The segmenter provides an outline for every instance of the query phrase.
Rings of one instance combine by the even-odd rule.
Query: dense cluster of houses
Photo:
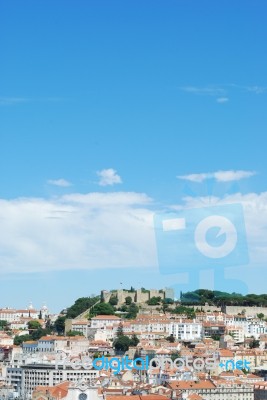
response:
[[[118,315],[99,315],[89,319],[75,319],[66,321],[67,331],[75,332],[75,336],[46,335],[37,340],[27,340],[18,346],[14,345],[14,336],[25,335],[29,320],[36,320],[44,325],[48,310],[44,307],[41,312],[30,308],[26,310],[0,310],[0,319],[4,317],[8,323],[10,332],[0,331],[0,397],[42,400],[70,399],[89,400],[135,400],[137,395],[144,400],[184,399],[193,400],[258,400],[267,399],[267,328],[265,318],[261,315],[231,315],[221,312],[196,312],[194,319],[190,320],[186,315],[160,312],[155,310],[139,313],[134,320],[126,320]],[[126,355],[130,361],[135,359],[152,361],[143,368],[122,368],[116,371],[111,368],[87,366],[76,361],[86,359],[95,360],[122,360]],[[114,347],[114,342],[118,337],[118,332],[122,335],[139,339],[135,346],[130,346],[126,352],[118,352]],[[207,368],[206,362],[209,358],[217,361],[212,368]],[[197,359],[204,363],[200,369],[194,363]],[[163,363],[150,364],[155,359],[164,360]],[[180,360],[179,366],[174,362]]]

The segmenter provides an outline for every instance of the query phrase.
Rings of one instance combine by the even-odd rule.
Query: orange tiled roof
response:
[[[201,380],[196,382],[194,381],[174,381],[169,383],[169,385],[173,390],[180,389],[184,389],[182,390],[189,389],[212,389],[216,387],[214,383],[213,383],[209,380]]]
[[[40,393],[47,394],[47,392],[52,396],[55,398],[63,398],[67,396],[70,382],[66,381],[52,387],[46,386],[38,386],[35,388],[33,393]]]

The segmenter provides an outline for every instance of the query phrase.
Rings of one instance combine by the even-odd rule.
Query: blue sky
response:
[[[151,213],[173,205],[180,207],[201,206],[200,197],[213,196],[216,202],[238,202],[244,204],[251,258],[248,270],[237,269],[232,273],[241,276],[251,291],[266,292],[263,279],[260,283],[257,276],[264,274],[267,260],[266,250],[267,202],[266,188],[267,166],[266,159],[267,101],[266,2],[262,0],[237,2],[229,1],[136,0],[44,1],[13,1],[0,4],[1,69],[0,82],[0,188],[2,231],[0,236],[1,298],[0,306],[23,306],[31,300],[38,307],[45,301],[54,312],[71,304],[75,298],[120,285],[156,287],[174,284],[179,288],[181,277],[159,273],[155,253],[156,246],[151,225]],[[224,175],[213,175],[222,171],[229,171]],[[195,289],[195,281],[188,286]]]

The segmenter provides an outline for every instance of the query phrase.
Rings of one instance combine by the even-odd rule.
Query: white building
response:
[[[98,329],[109,327],[112,327],[114,323],[117,323],[121,321],[121,318],[118,317],[114,315],[99,315],[97,316],[92,318],[91,321],[91,328]]]
[[[3,308],[5,309],[0,309],[0,320],[4,320],[8,322],[12,322],[17,320],[19,319],[16,313],[16,310],[8,308]]]
[[[17,330],[26,329],[28,328],[27,321],[25,320],[17,320],[9,323],[11,324],[9,325],[10,329],[15,330],[13,329]]]
[[[82,333],[87,339],[88,336],[88,331],[89,321],[87,320],[72,320],[72,330],[78,332]]]
[[[214,380],[205,379],[207,380],[192,381],[194,380],[178,381],[169,382],[168,387],[172,388],[172,399],[182,399],[192,395],[199,395],[191,398],[197,399],[200,395],[202,399],[209,400],[254,400],[254,393],[252,385],[241,382],[236,380],[231,382],[221,379],[223,380],[212,381]]]
[[[14,342],[12,337],[8,335],[4,332],[0,332],[0,345],[3,346],[8,346],[13,345],[13,341]]]
[[[20,309],[18,310],[6,308],[4,309],[0,309],[0,319],[9,322],[18,321],[23,317],[35,319],[38,319],[39,317],[40,312],[36,310],[32,309]]]
[[[32,364],[24,365],[19,368],[7,368],[7,382],[15,384],[16,388],[20,395],[31,395],[33,389],[37,386],[54,386],[64,381],[76,382],[80,382],[82,380],[96,379],[99,375],[99,371],[91,369],[78,369],[68,368],[64,369],[60,365],[58,369],[54,365],[46,363],[48,364]]]
[[[64,398],[64,400],[75,400],[79,399],[92,400],[103,400],[103,395],[98,393],[98,390],[94,383],[86,381],[75,383],[77,382],[64,382],[57,385],[53,388],[53,396],[55,396],[55,392],[59,394],[58,398]],[[40,387],[33,391],[33,400],[49,400],[50,396],[50,390],[52,389],[45,385],[44,387]]]
[[[87,352],[89,347],[89,340],[83,336],[64,337],[56,336],[52,336],[46,335],[48,336],[41,337],[38,341],[38,351],[46,353],[47,352],[51,353],[55,352],[56,353],[62,351],[74,355]]]
[[[183,341],[187,341],[200,340],[203,336],[203,328],[201,323],[193,322],[192,323],[188,322],[172,322],[169,327],[169,334],[174,336],[177,340]]]
[[[260,335],[265,334],[267,333],[267,331],[266,322],[264,321],[257,320],[255,321],[251,321],[248,323],[247,332],[246,336],[253,336],[257,339],[259,339]]]
[[[240,343],[244,342],[245,335],[244,334],[244,330],[242,327],[238,326],[227,326],[225,332],[227,334],[233,337],[235,343]]]

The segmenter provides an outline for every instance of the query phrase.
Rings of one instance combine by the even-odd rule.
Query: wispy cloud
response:
[[[225,103],[229,101],[229,96],[234,92],[249,93],[257,95],[267,93],[267,86],[259,85],[241,85],[233,83],[229,83],[227,84],[209,84],[205,86],[188,86],[180,87],[180,91],[181,90],[190,94],[197,95],[206,96],[217,97],[216,102],[219,103]]]
[[[265,93],[267,92],[267,87],[261,86],[250,86],[246,87],[247,91],[252,92],[256,94],[260,94]]]
[[[47,103],[52,102],[60,102],[68,100],[69,99],[58,97],[52,97],[34,98],[20,97],[16,97],[0,96],[0,106],[10,106],[25,103],[34,103],[43,102]]]
[[[216,99],[217,104],[218,103],[222,103],[221,104],[225,103],[229,101],[229,98],[227,97],[220,97]]]
[[[48,180],[47,183],[51,185],[62,187],[67,187],[72,186],[72,183],[62,178],[60,179],[52,180]]]
[[[15,105],[21,103],[25,103],[29,101],[30,101],[30,99],[21,97],[0,97],[0,105]]]
[[[122,183],[122,179],[121,178],[117,173],[117,171],[111,168],[107,169],[104,169],[100,171],[96,172],[99,177],[100,178],[98,184],[101,186],[105,186],[117,184]]]
[[[204,87],[192,86],[185,86],[180,89],[186,92],[198,95],[215,96],[221,96],[225,94],[226,93],[226,89],[222,87],[210,85]]]
[[[235,171],[233,170],[229,170],[227,171],[221,171],[205,173],[192,174],[180,176],[177,176],[178,179],[187,180],[187,181],[196,182],[200,183],[208,179],[214,179],[218,182],[226,182],[237,181],[254,176],[257,173],[254,171],[249,171],[239,170]]]

